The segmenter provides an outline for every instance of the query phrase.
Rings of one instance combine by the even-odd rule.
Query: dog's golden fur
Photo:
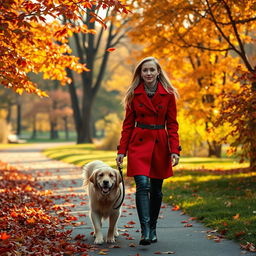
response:
[[[112,168],[108,165],[102,161],[96,160],[85,165],[83,168],[84,185],[87,189],[90,205],[89,203],[90,211],[90,217],[94,228],[95,244],[102,244],[104,241],[103,236],[101,231],[102,223],[103,219],[109,219],[109,227],[106,241],[109,243],[113,243],[118,235],[116,224],[120,215],[120,207],[117,209],[113,209],[118,205],[120,201],[123,190],[121,182],[121,176],[118,171]]]

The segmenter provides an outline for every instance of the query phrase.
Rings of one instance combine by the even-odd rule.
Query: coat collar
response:
[[[157,113],[155,106],[158,102],[162,100],[159,97],[159,95],[163,95],[168,94],[166,90],[164,88],[160,82],[158,82],[158,85],[157,90],[152,100],[148,97],[144,89],[144,83],[139,84],[135,89],[134,92],[135,95],[140,95],[141,93],[142,98],[142,102],[150,109],[156,113]]]
[[[140,94],[145,93],[144,87],[144,83],[143,82],[141,83],[135,88],[134,93],[135,94]],[[163,94],[168,94],[168,92],[164,89],[163,85],[159,82],[158,81],[158,85],[156,93]]]

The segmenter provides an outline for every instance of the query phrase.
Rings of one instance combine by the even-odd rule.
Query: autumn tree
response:
[[[184,96],[191,99],[185,101],[188,112],[193,113],[193,106],[201,101],[202,113],[205,108],[202,104],[203,101],[212,105],[210,115],[211,127],[206,127],[211,131],[217,118],[220,125],[230,121],[231,128],[228,134],[232,136],[235,147],[243,145],[245,156],[249,158],[251,167],[255,167],[256,163],[256,127],[254,114],[255,110],[255,67],[246,52],[246,46],[254,41],[256,13],[254,1],[215,0],[195,1],[176,0],[174,1],[135,1],[140,8],[140,12],[136,15],[136,21],[138,25],[134,31],[133,36],[137,41],[150,42],[145,50],[147,54],[156,51],[157,56],[165,57],[175,81],[182,91],[184,87]],[[240,105],[234,104],[224,107],[228,101],[227,96],[233,92],[231,100],[235,98],[238,104],[245,102],[239,77],[245,79],[249,85],[250,90],[246,90],[249,103],[246,108],[244,103],[241,112]],[[239,63],[243,73],[241,77],[236,71]],[[222,109],[226,111],[226,115],[219,115]],[[198,94],[192,89],[199,86],[201,90],[197,90]],[[239,122],[239,118],[243,118],[243,125]],[[208,125],[209,114],[205,116]],[[193,74],[194,81],[189,80]],[[229,120],[227,116],[233,116]],[[206,111],[210,110],[206,106]],[[219,96],[223,95],[224,99]],[[190,93],[194,91],[194,95]]]
[[[77,89],[79,86],[78,79],[74,79],[72,71],[68,69],[68,75],[72,80],[69,89],[71,97],[77,136],[77,143],[92,142],[92,110],[95,99],[100,87],[101,87],[109,59],[110,52],[114,51],[116,46],[120,43],[129,28],[125,28],[125,24],[127,23],[127,19],[119,17],[116,11],[112,11],[108,8],[105,12],[105,27],[103,26],[99,27],[94,17],[98,15],[98,9],[92,7],[93,17],[92,19],[92,13],[87,12],[86,14],[81,15],[81,19],[79,21],[93,33],[86,34],[79,32],[81,33],[74,33],[73,39],[69,44],[77,54],[82,64],[87,62],[87,66],[90,72],[83,71],[80,75],[81,86],[82,90],[82,98],[80,104],[77,95]],[[75,27],[78,24],[73,23]]]
[[[71,82],[66,73],[66,67],[79,72],[86,70],[85,63],[79,64],[78,58],[70,55],[71,51],[64,39],[72,35],[72,28],[77,32],[78,27],[69,27],[69,24],[62,24],[55,19],[63,15],[66,19],[75,21],[80,19],[80,14],[95,8],[104,8],[112,7],[117,11],[126,11],[125,7],[121,5],[119,1],[108,0],[104,1],[77,0],[71,1],[66,1],[62,0],[58,1],[41,1],[23,0],[19,1],[15,0],[0,0],[0,84],[8,88],[12,88],[16,92],[21,94],[24,91],[42,96],[46,96],[42,90],[38,89],[35,83],[31,82],[27,74],[30,72],[38,73],[43,72],[45,78],[56,79],[60,80],[63,84]],[[104,21],[98,16],[94,14],[94,19],[102,23]],[[91,32],[84,27],[80,28],[85,34]],[[46,21],[48,16],[55,21],[50,24]]]

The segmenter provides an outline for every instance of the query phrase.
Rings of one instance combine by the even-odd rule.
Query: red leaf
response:
[[[116,50],[116,48],[109,48],[105,51],[112,52]]]
[[[172,211],[176,211],[180,210],[180,207],[178,205],[174,205],[172,209]]]
[[[10,234],[9,236],[6,232],[2,232],[1,234],[0,232],[0,239],[5,240],[9,239],[11,236]]]

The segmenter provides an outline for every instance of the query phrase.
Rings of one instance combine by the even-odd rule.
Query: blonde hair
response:
[[[159,72],[158,79],[161,83],[167,92],[170,93],[172,92],[175,96],[177,98],[179,98],[179,94],[177,90],[171,83],[168,77],[165,72],[161,67],[157,59],[153,57],[147,57],[143,59],[137,64],[137,65],[133,74],[132,80],[131,84],[126,93],[123,101],[123,105],[126,107],[130,106],[134,95],[134,91],[137,86],[142,82],[141,74],[141,70],[142,66],[145,62],[152,61],[155,63]]]

